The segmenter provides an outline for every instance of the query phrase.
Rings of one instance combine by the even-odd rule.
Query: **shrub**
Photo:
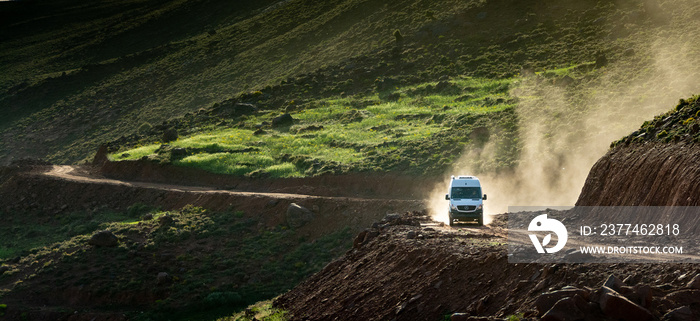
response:
[[[138,218],[154,210],[151,206],[141,203],[134,203],[134,204],[128,207],[126,212],[127,212],[128,217],[134,218]]]
[[[687,105],[688,105],[688,102],[685,100],[684,99],[680,99],[678,104],[675,109],[676,111],[680,111],[681,109]]]
[[[683,125],[687,125],[695,121],[695,119],[691,117],[691,118],[686,119],[683,123]]]
[[[138,133],[141,135],[145,135],[149,132],[151,131],[152,127],[151,123],[145,122],[141,124],[138,129]]]
[[[668,134],[666,130],[662,130],[661,132],[657,133],[656,137],[658,138],[662,138],[666,136],[668,135],[666,134]]]
[[[179,136],[178,131],[172,128],[171,128],[164,130],[162,138],[165,143],[177,140]]]
[[[403,36],[400,31],[399,29],[396,29],[393,34],[396,40],[396,42],[401,42],[403,40]]]
[[[209,306],[237,305],[243,303],[243,298],[239,293],[235,292],[212,292],[204,299],[204,303]]]

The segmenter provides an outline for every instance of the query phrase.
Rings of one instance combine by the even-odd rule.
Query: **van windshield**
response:
[[[453,187],[451,191],[451,198],[454,199],[462,199],[464,198],[479,199],[482,197],[481,194],[481,188],[479,187]]]

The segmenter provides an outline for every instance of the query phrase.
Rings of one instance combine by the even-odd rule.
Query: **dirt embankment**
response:
[[[435,179],[420,177],[402,176],[385,173],[360,173],[340,175],[324,175],[316,177],[292,178],[269,178],[259,177],[255,178],[215,174],[197,169],[139,160],[137,161],[123,161],[115,162],[105,161],[100,168],[100,174],[112,179],[170,184],[213,187],[222,189],[241,190],[252,192],[266,192],[303,194],[319,196],[344,197],[380,198],[413,200],[422,198],[426,187],[434,185]]]
[[[301,194],[241,192],[182,185],[172,185],[153,183],[131,182],[109,179],[91,174],[94,170],[87,168],[75,168],[70,166],[33,165],[4,171],[0,187],[1,210],[27,213],[40,218],[78,211],[97,212],[105,209],[123,211],[135,204],[144,204],[165,210],[179,209],[187,205],[193,205],[216,211],[236,210],[262,218],[267,227],[285,223],[287,210],[291,203],[296,203],[313,211],[316,217],[302,228],[312,235],[319,235],[348,226],[357,231],[368,226],[388,213],[407,211],[424,207],[420,201],[317,196]]]
[[[696,206],[700,205],[700,151],[700,145],[686,142],[672,143],[648,142],[643,144],[634,143],[627,145],[621,144],[612,149],[595,164],[591,170],[576,204],[578,206]]]
[[[354,249],[276,300],[275,305],[289,310],[292,320],[440,320],[454,313],[451,320],[502,320],[514,315],[519,319],[566,320],[671,320],[684,316],[689,320],[697,320],[700,314],[700,270],[693,264],[508,264],[505,240],[494,226],[476,227],[457,230],[438,226],[421,227],[416,218],[421,213],[411,213],[395,221],[387,220],[358,235],[354,243]]]

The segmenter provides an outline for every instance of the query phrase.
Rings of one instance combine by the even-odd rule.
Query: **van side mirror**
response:
[[[449,194],[446,194],[445,196],[445,200],[450,200]]]
[[[485,193],[483,196],[483,200],[487,200],[487,196]]]

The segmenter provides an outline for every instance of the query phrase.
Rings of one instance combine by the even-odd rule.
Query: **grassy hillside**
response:
[[[0,63],[4,72],[0,77],[0,129],[3,137],[0,156],[3,161],[27,156],[44,157],[54,161],[73,162],[88,157],[99,144],[134,132],[145,121],[155,124],[236,96],[243,91],[262,90],[265,86],[284,85],[275,98],[282,101],[316,99],[343,92],[353,93],[371,90],[376,77],[395,76],[402,86],[437,80],[442,76],[512,77],[524,67],[537,69],[559,67],[595,60],[597,52],[606,51],[609,59],[622,55],[622,50],[611,50],[622,43],[634,45],[628,36],[639,32],[635,27],[656,28],[663,20],[652,5],[619,5],[589,1],[566,1],[554,7],[535,1],[496,0],[492,1],[323,1],[252,1],[233,4],[220,0],[83,2],[63,1],[26,1],[0,4],[2,13],[11,18],[3,21]],[[393,32],[399,29],[404,39],[397,45]],[[299,76],[311,79],[302,85],[295,83]]]
[[[610,147],[614,147],[620,144],[628,145],[636,142],[636,144],[649,142],[674,143],[682,142],[689,143],[695,143],[700,142],[700,103],[699,96],[695,95],[687,99],[681,99],[675,108],[665,113],[655,116],[653,120],[645,121],[639,129],[624,137],[612,143]]]
[[[20,312],[31,319],[38,317],[60,319],[78,308],[83,314],[102,313],[116,315],[118,310],[132,320],[213,319],[230,314],[258,301],[271,298],[290,288],[350,248],[352,240],[349,229],[336,231],[307,242],[306,237],[285,225],[260,227],[261,219],[255,215],[239,211],[213,212],[190,206],[178,211],[159,211],[137,204],[122,213],[100,211],[96,213],[78,212],[46,217],[40,223],[24,214],[8,212],[0,213],[12,226],[2,227],[0,257],[2,272],[0,276],[0,301],[13,319],[20,317]],[[99,230],[111,230],[120,242],[116,247],[95,247],[87,244],[91,235]],[[42,311],[34,310],[39,301],[50,306]]]
[[[226,113],[226,108],[219,106],[211,110],[203,110],[178,122],[176,128],[186,131],[187,127],[199,128],[188,137],[163,144],[157,130],[152,130],[138,142],[144,146],[111,154],[113,160],[139,159],[145,157],[158,161],[200,168],[216,173],[240,175],[266,175],[274,177],[295,177],[352,171],[398,171],[415,174],[438,173],[454,162],[467,144],[479,144],[490,138],[489,130],[499,126],[504,136],[514,136],[516,123],[512,107],[517,102],[507,95],[513,79],[495,80],[467,78],[456,78],[451,81],[445,81],[408,86],[382,86],[388,79],[377,82],[378,87],[388,87],[374,92],[346,97],[337,96],[326,99],[308,100],[302,104],[288,102],[287,108],[293,120],[275,126],[275,119],[281,114],[275,111],[255,112],[245,115]],[[503,147],[502,154],[509,161],[514,161],[517,152],[512,145]],[[229,103],[228,109],[250,107],[246,105]],[[257,104],[264,100],[264,92],[259,92]]]
[[[675,0],[565,0],[550,2],[531,0],[334,0],[328,1],[122,0],[118,1],[24,0],[0,4],[0,164],[28,156],[59,162],[77,162],[92,156],[100,144],[107,144],[112,160],[147,159],[232,175],[291,177],[358,171],[383,171],[435,177],[451,169],[479,174],[489,189],[489,207],[508,202],[552,201],[565,194],[579,194],[576,186],[561,183],[584,179],[591,165],[609,144],[678,99],[700,91],[700,46],[695,38],[700,31],[700,8],[693,1]],[[348,230],[333,231],[311,242],[282,225],[264,226],[254,212],[214,213],[191,207],[169,213],[137,206],[123,213],[99,210],[52,215],[13,212],[0,205],[0,218],[9,223],[0,227],[0,261],[6,267],[0,278],[8,293],[0,292],[0,315],[32,300],[32,306],[42,306],[44,298],[54,298],[56,289],[67,289],[59,299],[78,297],[97,312],[124,308],[128,317],[167,318],[170,312],[207,319],[225,315],[257,300],[273,298],[349,248]],[[620,142],[698,140],[698,100],[693,97]],[[84,243],[97,229],[112,229],[121,242],[115,248],[94,248]],[[57,313],[70,314],[73,302],[51,302]],[[287,112],[294,120],[276,125],[275,118]],[[166,272],[170,276],[158,282],[158,273]],[[106,298],[123,300],[111,306]]]

